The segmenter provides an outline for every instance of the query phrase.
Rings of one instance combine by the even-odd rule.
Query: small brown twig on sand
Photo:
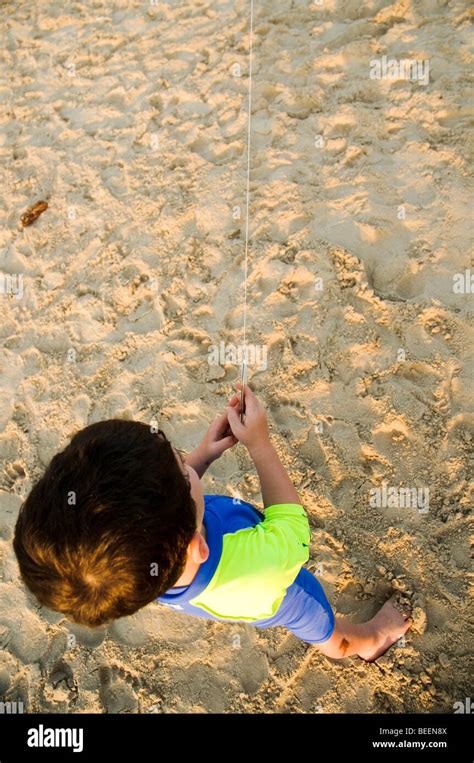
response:
[[[45,201],[38,201],[33,206],[28,209],[22,214],[20,219],[23,226],[24,227],[31,225],[48,207],[48,203]]]

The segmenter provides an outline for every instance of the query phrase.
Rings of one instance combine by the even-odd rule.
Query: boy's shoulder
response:
[[[219,495],[205,495],[205,518],[210,512],[219,523],[223,535],[232,534],[243,529],[254,527],[258,524],[265,523],[265,529],[274,528],[284,524],[290,524],[295,528],[307,525],[309,528],[309,523],[305,509],[301,504],[291,503],[280,503],[267,507],[263,513],[250,503],[239,498]]]
[[[266,508],[261,520],[253,526],[242,528],[233,532],[228,532],[223,536],[222,553],[219,567],[216,571],[227,577],[242,575],[261,574],[265,569],[283,573],[288,568],[292,569],[295,564],[301,564],[308,559],[310,535],[309,519],[302,505],[291,503],[285,504],[275,504]]]

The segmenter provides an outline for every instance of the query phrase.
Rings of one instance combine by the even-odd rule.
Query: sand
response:
[[[282,628],[260,631],[246,624],[211,623],[174,613],[157,604],[93,632],[39,606],[20,581],[10,539],[21,502],[52,456],[82,426],[112,416],[159,422],[178,447],[190,450],[231,394],[240,371],[235,364],[208,366],[211,345],[242,342],[247,115],[248,4],[240,2],[64,2],[2,3],[0,69],[1,274],[23,274],[22,296],[1,292],[0,493],[0,696],[24,704],[25,711],[75,713],[183,712],[446,713],[470,695],[472,636],[469,625],[469,455],[472,451],[472,293],[454,288],[469,267],[470,206],[468,78],[470,13],[466,2],[423,1],[259,2],[255,5],[247,340],[268,349],[267,369],[250,368],[250,384],[267,407],[273,439],[308,510],[312,528],[310,568],[318,575],[337,613],[358,622],[370,617],[394,587],[404,590],[414,609],[414,626],[404,641],[373,665],[354,659],[332,662]],[[261,507],[257,477],[246,451],[239,445],[213,466],[204,479],[205,492],[239,495]],[[429,81],[369,79],[369,61],[384,56],[430,60]],[[429,506],[390,507],[387,496],[400,489],[429,491]],[[19,225],[21,213],[40,199],[49,207],[29,228]]]

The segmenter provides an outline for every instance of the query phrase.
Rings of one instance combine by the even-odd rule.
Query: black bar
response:
[[[358,755],[382,761],[388,757],[421,761],[442,760],[472,763],[472,721],[469,713],[384,715],[326,714],[195,714],[191,715],[175,714],[25,714],[0,714],[0,763],[17,763],[21,761],[110,761],[111,754],[135,763],[144,760],[159,761],[173,753],[180,759],[188,752],[193,755],[212,754],[212,747],[219,751],[219,758],[227,750],[233,757],[237,754],[252,758],[261,750],[267,758],[274,748],[279,760],[284,756],[292,763],[299,759],[320,760],[323,755],[340,760],[340,755]],[[62,740],[80,748],[79,729],[83,730],[82,749],[74,752],[72,746],[44,746],[51,739],[59,744]],[[44,742],[42,747],[28,746],[28,738],[33,742]],[[56,729],[70,730],[62,737],[56,735]]]

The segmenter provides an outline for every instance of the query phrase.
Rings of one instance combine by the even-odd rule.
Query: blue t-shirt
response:
[[[324,641],[331,635],[334,624],[332,611],[321,586],[314,576],[302,566],[309,556],[309,523],[303,507],[298,504],[280,504],[266,508],[265,515],[246,501],[218,495],[205,495],[204,521],[209,557],[199,568],[190,585],[171,588],[158,598],[158,602],[184,613],[211,620],[246,621],[259,628],[283,625],[308,642]]]

